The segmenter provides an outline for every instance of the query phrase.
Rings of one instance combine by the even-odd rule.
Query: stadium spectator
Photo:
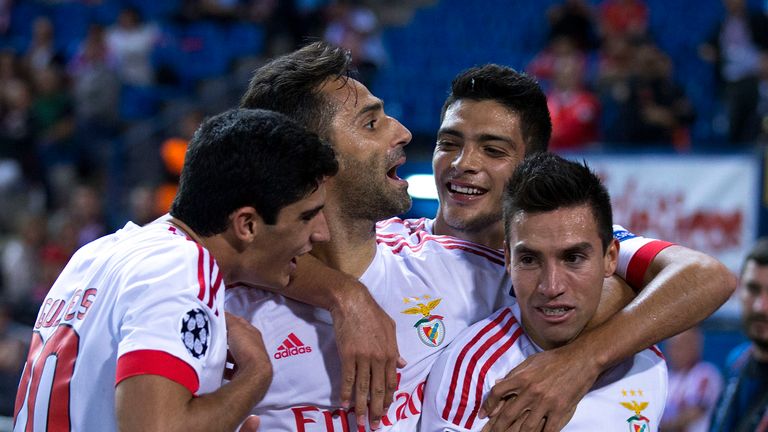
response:
[[[371,86],[377,71],[387,60],[387,55],[381,39],[378,18],[372,10],[365,6],[349,0],[338,0],[327,8],[328,23],[324,33],[324,39],[331,44],[342,47],[349,50],[352,56],[353,62],[352,66],[357,69],[360,81],[367,86]]]
[[[728,118],[728,139],[732,144],[749,144],[755,140],[760,130],[760,122],[757,114],[760,72],[768,57],[768,20],[762,12],[748,10],[745,0],[723,0],[727,14],[708,40],[699,47],[699,53],[702,58],[715,64],[717,75],[722,84],[721,88]]]
[[[42,249],[47,241],[47,219],[42,215],[19,213],[15,221],[15,234],[11,236],[5,244],[0,255],[0,272],[2,276],[2,298],[12,308],[15,319],[21,321],[30,321],[28,317],[35,314],[40,304],[35,305],[33,299],[33,293],[39,283],[41,276],[38,266],[41,256]]]
[[[138,10],[130,7],[122,10],[119,15],[116,23],[108,29],[106,38],[109,51],[115,55],[117,62],[117,68],[121,81],[125,84],[140,86],[151,85],[154,81],[154,70],[152,66],[150,56],[159,39],[160,33],[156,24],[144,22]]]
[[[669,367],[669,390],[660,429],[665,432],[705,432],[709,430],[710,418],[722,390],[723,384],[722,376],[716,366],[702,360],[703,342],[703,333],[698,327],[694,327],[667,340],[664,349]]]
[[[39,153],[44,170],[44,180],[48,193],[48,205],[51,209],[55,200],[60,198],[68,189],[76,179],[76,166],[81,155],[77,150],[76,143],[74,139],[76,127],[74,112],[74,102],[65,84],[63,72],[57,67],[52,66],[35,71],[33,75],[35,94],[30,111],[33,117],[37,143],[36,147]]]
[[[563,36],[569,38],[575,42],[577,47],[583,51],[589,51],[597,47],[598,43],[593,15],[594,14],[590,4],[583,0],[564,0],[564,3],[553,5],[547,11],[547,16],[550,28],[549,35],[549,42]]]
[[[765,431],[768,427],[768,238],[760,238],[748,254],[742,266],[740,278],[736,293],[741,305],[743,329],[750,341],[737,347],[728,355],[727,366],[727,381],[726,388],[715,410],[710,432],[752,431]]]
[[[682,87],[672,80],[672,63],[668,56],[659,50],[655,44],[646,41],[632,47],[633,58],[630,76],[616,75],[610,92],[603,95],[610,99],[607,105],[617,107],[616,124],[608,128],[612,131],[605,137],[607,142],[624,144],[673,146],[678,149],[686,149],[690,142],[686,128],[695,120],[695,112]]]
[[[26,68],[31,71],[45,69],[53,65],[61,65],[64,59],[63,55],[57,50],[55,43],[55,30],[52,22],[47,16],[39,16],[34,19],[32,30],[32,36],[24,56],[24,63]]]
[[[609,40],[617,37],[622,38],[628,37],[632,39],[645,36],[647,32],[648,26],[649,12],[648,7],[643,0],[606,0],[601,3],[599,11],[599,24],[601,35],[604,40]]]
[[[549,146],[550,150],[555,152],[582,149],[597,139],[599,116],[599,102],[597,96],[587,88],[584,78],[584,63],[581,58],[575,55],[567,55],[559,58],[555,64],[553,84],[547,94],[547,101],[552,123],[552,134]]]

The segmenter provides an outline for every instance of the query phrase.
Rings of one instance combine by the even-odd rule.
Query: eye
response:
[[[493,157],[501,157],[506,155],[507,153],[501,149],[500,149],[496,147],[485,147],[485,152],[489,155]]]
[[[574,254],[570,254],[566,255],[564,259],[566,263],[573,264],[579,264],[586,260],[587,258],[585,255],[577,253],[572,253]]]
[[[459,146],[455,142],[443,140],[439,140],[436,142],[436,146],[438,149],[445,150],[449,150],[457,147]]]
[[[521,255],[518,259],[517,261],[519,266],[524,267],[531,267],[536,265],[537,261],[535,256],[531,255]]]
[[[367,123],[366,122],[365,128],[373,130],[374,128],[375,130],[375,125],[377,121],[376,119],[372,119],[372,120]]]

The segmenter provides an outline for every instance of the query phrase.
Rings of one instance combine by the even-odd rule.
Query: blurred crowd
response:
[[[526,68],[538,77],[547,90],[553,122],[553,135],[551,146],[552,150],[578,150],[598,141],[627,147],[654,145],[684,151],[691,147],[690,128],[697,114],[682,85],[674,79],[674,61],[656,43],[649,27],[649,8],[642,0],[606,0],[595,6],[584,0],[567,0],[548,9],[548,18],[550,29],[548,43]],[[727,116],[728,141],[736,146],[750,145],[765,134],[761,124],[767,100],[760,90],[768,84],[768,24],[764,11],[750,11],[745,0],[723,0],[726,14],[718,27],[712,29],[710,38],[700,41],[699,54],[702,59],[715,64],[718,88],[713,90],[723,102]]]

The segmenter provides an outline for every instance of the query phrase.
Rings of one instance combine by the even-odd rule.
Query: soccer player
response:
[[[612,275],[616,269],[620,243],[612,235],[612,215],[609,195],[597,176],[587,166],[547,153],[540,153],[525,160],[517,168],[504,194],[505,260],[518,304],[503,308],[461,333],[442,353],[431,371],[425,391],[420,431],[480,431],[489,419],[478,418],[481,401],[490,391],[495,382],[532,354],[566,345],[577,337],[592,319],[600,302],[604,279]],[[629,422],[631,430],[656,431],[664,408],[667,390],[667,369],[660,352],[655,348],[649,348],[605,371],[590,392],[580,401],[572,418],[563,431],[596,431],[623,430]]]
[[[735,287],[735,279],[726,267],[713,258],[678,245],[655,243],[640,246],[627,240],[632,237],[618,232],[622,251],[637,246],[636,254],[651,262],[650,266],[630,266],[623,277],[638,294],[612,289],[604,290],[605,294],[612,293],[601,306],[594,323],[571,344],[532,356],[497,385],[483,404],[481,415],[495,414],[489,428],[494,431],[504,431],[525,412],[529,420],[518,426],[523,431],[537,431],[542,420],[547,418],[546,431],[556,431],[563,427],[576,404],[592,385],[603,370],[651,345],[691,327],[708,316],[727,300]],[[439,208],[435,219],[401,220],[396,218],[379,224],[379,233],[407,235],[442,234],[500,249],[505,241],[501,213],[502,191],[516,165],[526,156],[546,151],[551,131],[545,96],[535,80],[508,67],[490,64],[468,69],[456,76],[444,105],[433,158],[433,168],[439,199]],[[606,321],[605,316],[622,309]]]
[[[726,387],[714,413],[710,431],[717,432],[740,431],[768,431],[768,238],[760,238],[748,254],[742,267],[737,295],[741,303],[741,311],[744,331],[749,341],[735,348],[728,356],[728,378]]]
[[[224,314],[224,285],[232,282],[280,289],[290,281],[297,257],[310,251],[315,243],[329,239],[323,211],[326,179],[339,169],[333,150],[312,134],[279,113],[239,109],[224,113],[205,121],[190,142],[179,187],[170,215],[142,227],[129,223],[122,229],[82,247],[73,257],[54,284],[40,309],[16,401],[14,431],[35,430],[130,431],[233,431],[270,385],[271,367],[259,332],[241,319]],[[238,369],[230,383],[219,388],[229,347]]]
[[[367,400],[356,393],[354,404],[347,404],[339,388],[350,378],[340,365],[329,318],[323,311],[269,293],[240,289],[228,290],[226,309],[249,320],[265,334],[265,345],[273,361],[274,379],[267,396],[254,410],[267,430],[340,431],[368,423],[371,428],[382,426],[387,430],[414,431],[418,422],[425,379],[438,353],[463,329],[511,302],[501,251],[451,237],[437,236],[422,232],[415,235],[375,234],[375,222],[406,210],[410,204],[405,182],[397,177],[397,168],[405,162],[404,149],[412,136],[398,121],[384,114],[383,103],[357,81],[347,76],[349,59],[344,51],[318,42],[272,61],[255,72],[242,106],[276,109],[291,115],[334,145],[340,164],[339,174],[329,181],[326,213],[332,240],[314,249],[313,254],[335,269],[359,279],[396,323],[398,347],[408,363],[395,376],[394,403],[379,417],[362,417]],[[637,237],[635,248],[627,247],[622,258],[625,268],[638,268],[642,273],[650,260],[633,255],[640,245],[653,244],[654,249],[667,244]],[[369,379],[372,394],[384,393],[386,377],[361,374],[357,379]],[[318,274],[309,274],[310,283],[323,283]],[[299,267],[296,283],[302,278],[301,263]]]

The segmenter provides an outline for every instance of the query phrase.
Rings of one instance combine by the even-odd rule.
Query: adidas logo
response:
[[[311,347],[304,344],[294,333],[290,333],[281,345],[277,349],[277,350],[273,356],[276,359],[286,358],[292,356],[308,353],[312,351]]]

